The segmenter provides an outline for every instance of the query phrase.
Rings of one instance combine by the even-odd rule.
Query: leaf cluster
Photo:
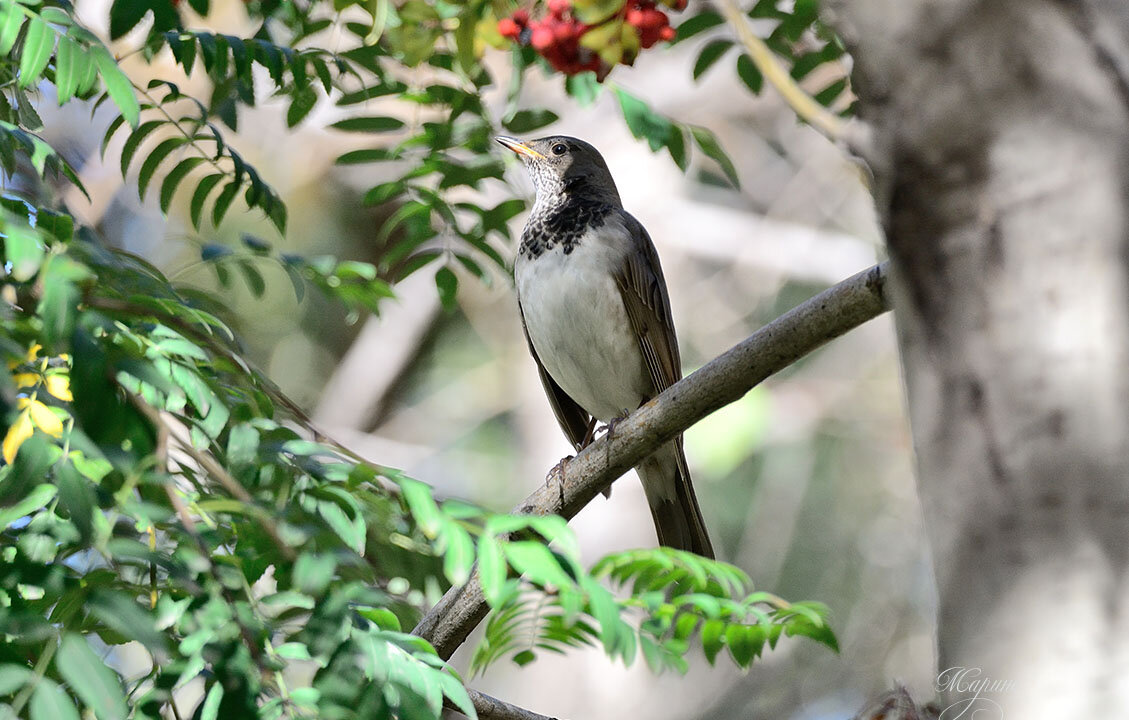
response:
[[[586,573],[567,562],[567,556],[545,550],[534,553],[531,546],[512,558],[521,543],[511,543],[504,549],[511,565],[523,570],[523,582],[511,580],[493,589],[484,571],[482,580],[492,607],[483,640],[472,659],[472,669],[480,670],[507,654],[520,666],[535,659],[537,651],[566,652],[568,648],[586,645],[601,646],[609,656],[630,665],[639,652],[654,672],[671,669],[684,673],[688,667],[687,656],[696,638],[711,665],[723,647],[738,666],[745,669],[768,647],[774,647],[781,636],[808,636],[837,651],[837,640],[827,624],[827,608],[817,603],[789,603],[767,592],[753,592],[749,577],[732,565],[667,548],[628,551],[605,556]]]
[[[840,61],[846,52],[842,41],[819,16],[818,0],[800,0],[785,2],[778,0],[758,0],[748,12],[748,17],[757,22],[771,24],[772,29],[765,39],[765,44],[789,65],[792,79],[802,80],[820,67]],[[703,44],[692,67],[694,80],[699,79],[735,46],[734,40],[725,37],[717,37]],[[679,25],[675,42],[682,42],[724,24],[723,16],[705,6],[700,12]],[[764,84],[763,75],[750,56],[744,50],[736,55],[736,74],[753,94],[760,94]],[[849,80],[842,72],[835,72],[836,77],[813,94],[814,100],[827,107],[835,105],[844,94],[850,95]],[[843,114],[851,114],[853,105],[845,110]]]

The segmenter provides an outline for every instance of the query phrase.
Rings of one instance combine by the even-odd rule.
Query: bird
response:
[[[614,432],[615,423],[683,377],[668,293],[656,249],[645,227],[625,209],[606,161],[594,146],[571,136],[551,136],[527,142],[501,135],[495,140],[519,157],[532,179],[536,197],[521,236],[514,267],[514,278],[524,334],[545,391],[560,426],[577,453],[592,441],[597,420]],[[640,462],[635,469],[643,485],[660,544],[711,558],[715,555],[694,490],[680,435]]]

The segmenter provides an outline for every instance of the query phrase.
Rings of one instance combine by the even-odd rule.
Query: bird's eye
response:
[[[552,154],[559,156],[565,154],[567,151],[567,146],[562,143],[558,143],[551,148]]]

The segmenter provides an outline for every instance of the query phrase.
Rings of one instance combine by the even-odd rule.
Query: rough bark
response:
[[[939,596],[938,667],[979,669],[977,679],[1008,684],[983,691],[968,710],[989,709],[1004,718],[1129,718],[1129,421],[1129,287],[1129,2],[1115,0],[827,0],[828,17],[846,38],[856,63],[853,74],[864,117],[874,127],[875,167],[893,267],[895,305],[918,467],[918,482],[935,564]],[[941,678],[943,707],[976,694]]]

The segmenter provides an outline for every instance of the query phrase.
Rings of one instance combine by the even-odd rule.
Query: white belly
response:
[[[584,237],[568,256],[560,246],[545,252],[533,260],[519,261],[516,276],[520,301],[531,342],[547,372],[566,393],[591,415],[604,422],[637,408],[651,392],[651,384],[636,338],[631,330],[618,287],[608,268],[617,267],[623,249]],[[603,226],[598,232],[623,231],[617,223]]]

